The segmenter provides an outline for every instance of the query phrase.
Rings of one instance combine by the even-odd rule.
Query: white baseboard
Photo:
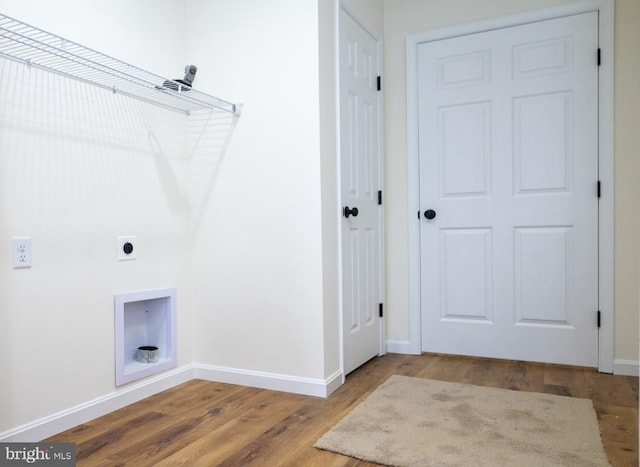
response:
[[[640,361],[617,359],[614,362],[614,367],[613,374],[617,375],[636,376],[640,376]],[[391,340],[387,340],[386,344],[388,353],[405,354],[416,354],[412,351],[410,341]]]
[[[201,364],[191,364],[123,387],[111,393],[37,420],[0,433],[0,442],[37,442],[61,432],[67,430],[193,379],[200,379],[261,388],[326,398],[343,383],[342,372],[339,370],[324,380],[312,379]]]
[[[616,359],[614,362],[614,368],[613,372],[615,375],[640,376],[640,362],[635,360],[629,360]]]
[[[272,373],[262,372],[195,363],[195,377],[200,379],[219,382],[299,394],[320,397],[327,397],[342,384],[342,372],[338,371],[326,379],[322,380],[318,379],[304,378]]]
[[[12,429],[4,432],[0,433],[0,442],[37,442],[44,439],[121,408],[193,379],[194,370],[193,365],[188,365],[122,388],[106,395]]]
[[[326,388],[325,393],[326,393],[323,397],[327,397],[344,384],[345,380],[342,370],[337,370],[335,373],[325,380],[325,386]]]
[[[409,341],[387,340],[386,344],[388,353],[407,354],[411,355],[416,353],[411,349],[411,345]]]

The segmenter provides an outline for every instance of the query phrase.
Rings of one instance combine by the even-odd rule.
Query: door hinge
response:
[[[597,327],[600,328],[601,326],[601,312],[599,309],[597,312]]]
[[[383,304],[381,303],[379,303],[379,317],[382,318],[383,316]]]
[[[597,183],[597,197],[600,198],[601,196],[601,183],[599,180]]]
[[[378,192],[378,205],[382,205],[382,192],[380,189]]]
[[[597,65],[600,66],[601,66],[601,48],[598,48],[597,51]]]
[[[381,91],[381,76],[377,76],[377,91]]]

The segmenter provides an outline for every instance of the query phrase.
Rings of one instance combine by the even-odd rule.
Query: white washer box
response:
[[[176,349],[176,288],[168,288],[127,293],[116,294],[114,302],[115,324],[115,333],[116,385],[119,386],[177,366]],[[137,349],[142,346],[157,346],[159,357],[155,363],[141,363],[137,361]]]

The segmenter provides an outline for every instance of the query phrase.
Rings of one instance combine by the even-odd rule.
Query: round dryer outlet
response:
[[[131,260],[136,259],[136,236],[119,236],[117,243],[118,244],[117,255],[118,260]]]

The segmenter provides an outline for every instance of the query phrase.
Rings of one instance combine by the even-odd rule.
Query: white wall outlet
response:
[[[12,260],[14,269],[23,268],[30,268],[32,263],[32,258],[31,237],[23,236],[17,236],[12,238]]]
[[[117,257],[119,261],[128,260],[132,260],[136,259],[136,249],[137,245],[135,236],[118,236],[117,243]]]

